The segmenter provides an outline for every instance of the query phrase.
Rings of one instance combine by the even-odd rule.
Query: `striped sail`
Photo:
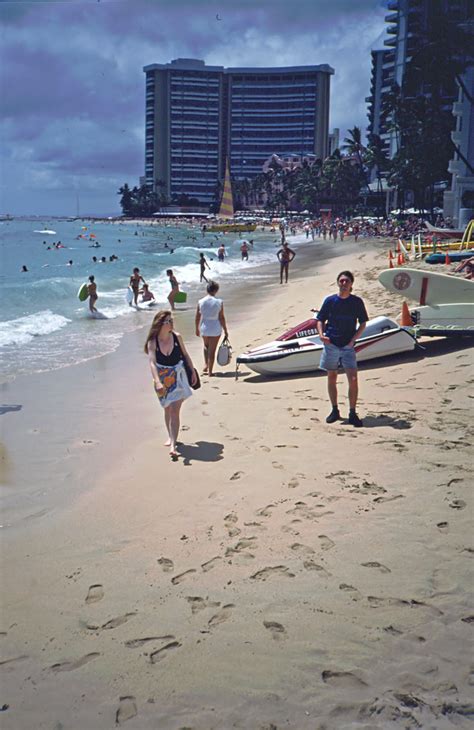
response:
[[[223,194],[219,211],[219,217],[224,218],[233,218],[234,214],[234,210],[231,184],[230,175],[229,163],[227,159],[226,166],[224,184]]]

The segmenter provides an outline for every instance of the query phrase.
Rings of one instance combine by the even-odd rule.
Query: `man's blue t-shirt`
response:
[[[322,307],[318,312],[317,319],[322,322],[326,322],[326,325],[324,334],[330,339],[331,343],[339,347],[344,347],[349,343],[356,331],[357,327],[357,322],[362,323],[368,321],[368,315],[363,300],[359,297],[351,294],[346,298],[342,298],[337,294],[327,297],[324,301]]]

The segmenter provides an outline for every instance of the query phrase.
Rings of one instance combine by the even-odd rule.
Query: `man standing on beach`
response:
[[[337,278],[339,293],[326,298],[317,316],[317,329],[324,346],[324,350],[320,362],[320,367],[328,372],[328,392],[332,407],[332,411],[326,419],[326,423],[334,423],[341,418],[338,406],[337,379],[339,364],[343,367],[347,377],[349,386],[349,423],[356,427],[360,427],[364,424],[356,412],[356,407],[358,395],[358,380],[356,355],[354,346],[356,339],[360,337],[365,329],[368,316],[363,300],[352,294],[354,275],[349,271],[342,271]]]
[[[284,283],[283,282],[283,275],[285,275],[285,283],[289,282],[288,281],[288,275],[289,263],[294,259],[296,254],[293,250],[289,248],[288,243],[285,241],[283,244],[281,249],[277,252],[277,256],[280,263],[280,284]]]

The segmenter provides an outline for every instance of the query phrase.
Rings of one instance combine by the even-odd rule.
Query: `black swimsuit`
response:
[[[178,339],[174,333],[172,333],[174,344],[172,351],[169,355],[165,355],[160,349],[159,345],[158,336],[156,339],[156,361],[158,365],[165,366],[174,366],[178,364],[183,359],[183,355],[179,343]]]

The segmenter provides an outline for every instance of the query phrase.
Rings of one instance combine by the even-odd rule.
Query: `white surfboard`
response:
[[[131,287],[128,287],[125,294],[125,299],[128,304],[130,304],[132,303],[134,298],[133,291]]]
[[[474,301],[474,281],[446,274],[434,273],[406,267],[383,270],[379,276],[379,281],[386,289],[403,297],[417,301],[421,305],[430,305],[458,303],[469,303]]]

